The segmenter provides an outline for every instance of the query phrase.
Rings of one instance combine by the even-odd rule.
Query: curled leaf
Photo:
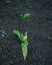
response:
[[[27,14],[24,14],[23,18],[26,19],[30,17],[30,14],[26,13]]]
[[[19,31],[16,30],[13,30],[13,33],[18,36],[21,41],[22,41],[24,36],[23,37],[23,33],[22,35]]]

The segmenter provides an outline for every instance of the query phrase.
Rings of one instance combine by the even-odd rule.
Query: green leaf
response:
[[[27,14],[24,14],[23,18],[26,19],[30,17],[30,14],[26,13]]]
[[[13,33],[18,36],[21,41],[23,41],[23,36],[24,38],[23,34],[16,30],[13,30]]]

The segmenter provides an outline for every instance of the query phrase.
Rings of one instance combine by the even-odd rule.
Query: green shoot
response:
[[[15,30],[13,30],[13,33],[18,36],[21,41],[21,46],[24,59],[25,61],[27,56],[28,50],[27,49],[28,43],[27,36],[27,32],[25,32],[25,35],[22,34],[20,30],[20,27],[22,23],[22,21],[30,17],[30,14],[27,13],[23,15],[21,19],[19,19],[19,31]]]
[[[13,33],[18,36],[21,41],[21,46],[24,59],[25,61],[27,56],[28,51],[27,48],[28,44],[27,37],[27,33],[26,31],[25,36],[20,32],[16,30],[13,30]],[[21,37],[20,35],[21,33]]]

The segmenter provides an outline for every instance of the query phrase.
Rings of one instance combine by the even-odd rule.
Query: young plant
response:
[[[23,34],[22,34],[20,30],[20,26],[23,20],[27,19],[28,17],[29,19],[30,14],[24,14],[22,18],[20,19],[19,24],[19,31],[15,30],[13,30],[13,33],[18,36],[21,41],[21,46],[24,59],[25,61],[27,56],[28,51],[27,46],[28,46],[27,33],[26,31],[24,36]]]
[[[27,33],[26,31],[24,36],[21,32],[20,32],[16,30],[13,30],[13,33],[18,36],[21,41],[21,46],[24,59],[25,61],[26,59],[27,53],[28,51],[27,50],[28,42],[27,37]]]

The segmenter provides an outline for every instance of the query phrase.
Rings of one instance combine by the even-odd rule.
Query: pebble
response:
[[[18,11],[20,9],[17,8],[16,10]]]
[[[8,0],[7,3],[10,3],[10,1]]]
[[[2,37],[5,37],[4,33],[3,35],[2,33]]]
[[[28,8],[32,8],[32,5],[30,4],[26,4],[26,5]]]
[[[22,15],[24,14],[20,14],[20,17],[24,16]]]
[[[0,30],[0,34],[2,37],[6,37],[7,35],[6,31],[2,30]]]
[[[48,37],[49,40],[52,40],[52,37]]]
[[[14,59],[15,58],[18,56],[14,55]]]
[[[32,5],[30,5],[29,8],[32,8]]]
[[[13,62],[14,61],[10,60],[10,64],[13,64]]]
[[[45,58],[42,60],[45,61]]]

